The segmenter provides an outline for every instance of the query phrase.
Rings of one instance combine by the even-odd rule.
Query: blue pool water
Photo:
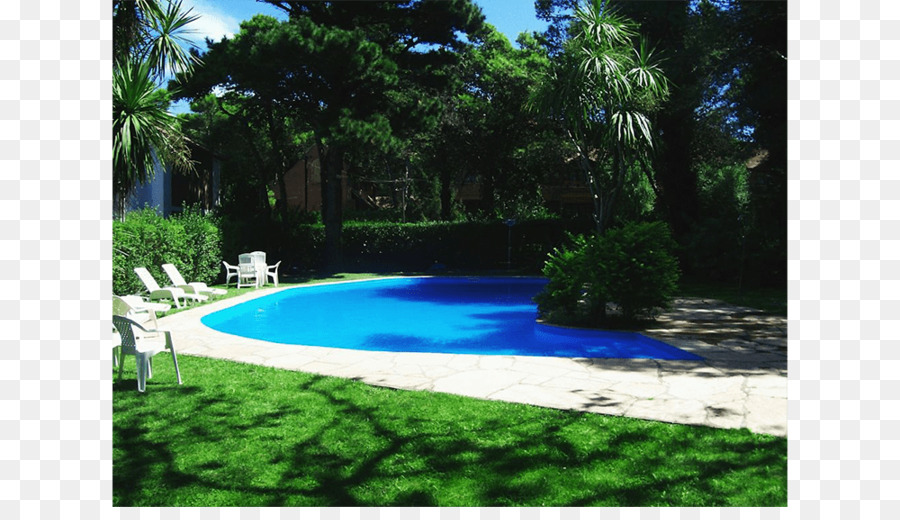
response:
[[[536,323],[537,309],[532,299],[547,282],[539,278],[400,278],[292,288],[204,316],[201,323],[221,332],[278,343],[380,351],[608,358],[641,358],[695,360],[702,358],[637,333],[560,328]]]

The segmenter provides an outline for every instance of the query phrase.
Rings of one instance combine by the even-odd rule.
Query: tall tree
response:
[[[668,94],[668,82],[656,63],[645,41],[640,38],[634,23],[616,12],[606,1],[592,0],[575,7],[575,24],[557,59],[557,71],[535,92],[534,103],[536,109],[550,115],[562,124],[578,152],[580,163],[591,191],[596,229],[601,235],[608,225],[617,199],[624,189],[628,169],[635,160],[645,157],[654,144],[655,134],[651,122],[651,114],[657,110]]]
[[[242,32],[255,33],[246,46],[240,45],[241,36],[210,45],[204,60],[222,65],[209,68],[210,74],[191,88],[192,96],[204,95],[216,88],[233,91],[272,104],[294,121],[310,129],[321,156],[325,262],[334,268],[339,265],[342,222],[341,177],[350,150],[358,146],[389,147],[393,145],[396,108],[406,81],[422,85],[439,80],[441,64],[453,59],[452,50],[464,45],[457,34],[470,31],[483,21],[480,10],[467,0],[454,0],[450,2],[268,2],[287,13],[290,20],[283,22],[261,16],[242,26]]]
[[[765,160],[751,172],[749,180],[752,215],[754,226],[753,241],[756,263],[753,267],[760,274],[761,282],[782,285],[786,284],[787,236],[787,2],[759,2],[739,0],[734,8],[740,40],[738,56],[739,72],[734,91],[740,109],[738,115],[745,125],[752,127],[753,144],[766,152]]]
[[[169,101],[168,94],[158,86],[166,74],[189,73],[196,61],[185,49],[187,42],[185,35],[188,25],[198,17],[182,9],[181,1],[168,2],[165,8],[156,0],[114,0],[113,5],[114,49],[113,78],[113,181],[116,214],[123,217],[126,199],[136,185],[148,181],[152,176],[156,159],[163,163],[170,163],[183,172],[191,169],[190,153],[176,117],[167,112]]]

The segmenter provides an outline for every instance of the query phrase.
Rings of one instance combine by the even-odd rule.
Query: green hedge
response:
[[[339,266],[325,266],[323,260],[324,228],[321,224],[283,223],[262,218],[223,219],[223,253],[226,261],[235,262],[239,253],[256,250],[266,251],[268,260],[282,260],[282,272],[289,272],[294,268],[302,271],[327,268],[348,271],[424,271],[439,263],[449,269],[482,270],[506,268],[508,243],[512,245],[512,268],[539,273],[548,253],[565,240],[565,231],[586,232],[591,224],[586,221],[565,221],[557,219],[535,220],[518,223],[510,229],[503,222],[432,222],[410,223],[368,222],[345,222],[342,231],[343,264]]]
[[[189,210],[183,214],[166,219],[158,215],[153,208],[128,213],[123,221],[113,221],[113,294],[134,294],[144,292],[145,288],[133,270],[136,267],[146,267],[161,286],[170,285],[170,281],[162,270],[161,264],[173,263],[186,280],[213,283],[221,270],[222,250],[221,231],[214,217],[206,216],[195,210]]]
[[[507,267],[507,261],[511,259],[511,267],[520,270],[539,272],[549,252],[564,240],[566,229],[582,230],[590,225],[586,222],[574,222],[549,219],[522,222],[510,227],[501,222],[436,222],[403,224],[381,223],[350,223],[344,227],[342,240],[345,268],[349,270],[400,270],[423,271],[437,264],[450,269],[479,270],[501,269]]]
[[[553,219],[534,220],[518,223],[510,228],[501,222],[434,222],[420,223],[346,222],[342,232],[343,266],[325,266],[323,262],[324,227],[320,224],[284,223],[264,217],[215,218],[191,212],[164,220],[152,208],[127,214],[125,221],[113,223],[113,286],[116,294],[129,294],[142,291],[143,286],[132,270],[137,266],[147,267],[161,285],[170,283],[160,267],[164,263],[173,262],[188,281],[219,283],[225,280],[221,260],[236,264],[239,253],[256,250],[265,251],[270,264],[282,260],[281,273],[285,274],[327,268],[349,271],[426,271],[437,264],[449,269],[472,270],[506,269],[510,244],[512,268],[521,271],[539,273],[549,253],[564,241],[567,231],[587,232],[591,222]]]

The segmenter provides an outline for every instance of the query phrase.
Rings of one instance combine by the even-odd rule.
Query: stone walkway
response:
[[[747,308],[732,306],[714,300],[678,299],[646,334],[703,357],[704,361],[678,361],[635,359],[577,359],[544,357],[378,352],[278,344],[234,336],[210,329],[199,322],[202,316],[285,288],[266,288],[225,300],[217,301],[159,319],[160,328],[170,330],[178,353],[225,359],[358,380],[369,384],[402,389],[425,390],[564,409],[720,428],[746,428],[755,432],[787,436],[787,319],[764,315]]]

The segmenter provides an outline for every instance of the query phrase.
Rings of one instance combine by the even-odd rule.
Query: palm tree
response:
[[[175,116],[167,112],[169,101],[168,93],[159,86],[165,77],[180,72],[189,72],[198,59],[184,50],[189,41],[185,38],[186,26],[199,17],[183,10],[181,0],[169,1],[164,9],[158,0],[114,0],[113,5],[114,40],[113,91],[113,183],[116,215],[123,218],[126,199],[136,185],[152,180],[155,161],[173,164],[179,171],[190,171],[192,167],[187,141]]]
[[[589,0],[576,6],[570,36],[557,60],[555,72],[534,92],[531,102],[532,107],[560,121],[576,149],[590,188],[597,232],[602,234],[608,225],[616,199],[623,190],[627,169],[632,162],[645,156],[653,148],[654,138],[650,116],[668,96],[668,82],[654,61],[645,41],[640,38],[635,24],[615,11],[606,0]]]

